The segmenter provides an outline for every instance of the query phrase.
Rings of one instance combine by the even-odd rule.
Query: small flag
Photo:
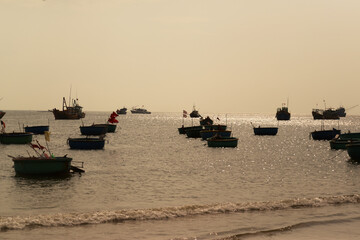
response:
[[[187,118],[187,111],[183,110],[183,117],[186,118]]]
[[[116,114],[118,113],[113,112],[110,116],[110,118],[114,118],[120,115]]]
[[[45,131],[44,133],[45,139],[46,141],[50,141],[50,132],[49,131]]]
[[[5,124],[1,119],[1,124],[3,128],[5,128]]]
[[[110,123],[118,123],[118,120],[114,118],[109,118],[108,121]]]

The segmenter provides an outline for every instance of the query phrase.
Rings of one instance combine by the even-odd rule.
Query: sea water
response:
[[[51,112],[23,111],[8,111],[3,118],[7,132],[20,131],[24,126],[50,125],[50,142],[46,142],[43,135],[35,135],[34,140],[47,147],[55,155],[72,157],[75,166],[84,162],[85,174],[76,173],[64,178],[28,178],[16,176],[10,156],[35,155],[33,149],[26,145],[0,145],[0,239],[161,239],[355,239],[360,237],[360,166],[350,161],[346,151],[332,151],[328,141],[315,141],[310,138],[310,132],[320,129],[322,124],[326,129],[339,128],[343,131],[360,132],[360,116],[349,116],[338,121],[330,120],[325,121],[313,120],[310,115],[294,115],[290,121],[277,122],[273,114],[207,114],[218,124],[225,124],[239,140],[237,148],[210,148],[201,139],[192,139],[178,133],[178,129],[184,121],[185,126],[198,125],[199,119],[182,119],[182,113],[153,113],[149,115],[121,115],[117,117],[119,122],[115,133],[107,133],[105,148],[101,150],[70,150],[66,140],[70,137],[81,137],[79,126],[97,123],[105,123],[111,112],[86,112],[86,118],[79,120],[55,120]],[[254,136],[253,126],[279,126],[277,136]]]

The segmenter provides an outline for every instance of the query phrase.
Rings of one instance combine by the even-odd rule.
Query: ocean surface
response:
[[[117,117],[119,122],[115,133],[107,133],[105,148],[101,150],[70,150],[66,140],[70,137],[80,137],[80,124],[105,123],[111,112],[87,112],[83,120],[55,120],[51,112],[23,111],[8,111],[3,118],[7,132],[18,131],[28,125],[49,125],[51,134],[48,146],[53,154],[59,156],[67,155],[73,158],[73,164],[84,163],[85,173],[71,175],[65,178],[27,178],[16,176],[10,155],[14,156],[32,154],[32,149],[26,145],[0,145],[0,239],[101,239],[183,240],[188,239],[355,239],[360,239],[360,165],[350,161],[346,151],[331,151],[328,141],[315,141],[309,138],[310,131],[320,130],[322,123],[326,129],[339,128],[343,131],[360,131],[360,116],[349,116],[339,120],[318,121],[309,116],[294,115],[290,121],[277,122],[273,114],[204,114],[214,119],[219,118],[215,123],[227,124],[234,136],[239,138],[238,147],[233,149],[207,147],[206,142],[199,139],[191,139],[177,132],[182,123],[182,113],[153,113],[149,115],[121,115]],[[255,126],[279,126],[279,133],[275,136],[254,136],[251,123]],[[185,119],[185,126],[198,125],[198,119]],[[33,137],[46,146],[44,135],[38,135]]]

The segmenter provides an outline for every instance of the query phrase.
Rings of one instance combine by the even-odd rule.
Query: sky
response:
[[[136,106],[143,106],[153,112],[174,112],[191,111],[194,104],[199,112],[224,113],[275,113],[277,108],[288,101],[291,114],[310,114],[313,108],[335,107],[343,106],[347,108],[360,104],[360,13],[360,1],[356,0],[115,0],[0,0],[0,110],[45,110],[62,107],[62,98],[77,98],[84,111],[112,111],[125,106],[129,109]],[[348,114],[360,115],[360,107],[351,110]]]

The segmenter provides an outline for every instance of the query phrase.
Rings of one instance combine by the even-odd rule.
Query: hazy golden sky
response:
[[[62,96],[68,99],[71,87],[73,97],[77,96],[85,111],[111,111],[121,107],[143,106],[154,112],[180,112],[184,109],[190,111],[194,103],[201,112],[230,113],[273,113],[288,97],[292,114],[311,114],[312,108],[325,106],[322,100],[326,100],[327,107],[352,106],[360,103],[360,1],[356,0],[44,0],[0,0],[0,98],[0,110],[44,110],[62,107]],[[349,113],[360,114],[360,107]]]

